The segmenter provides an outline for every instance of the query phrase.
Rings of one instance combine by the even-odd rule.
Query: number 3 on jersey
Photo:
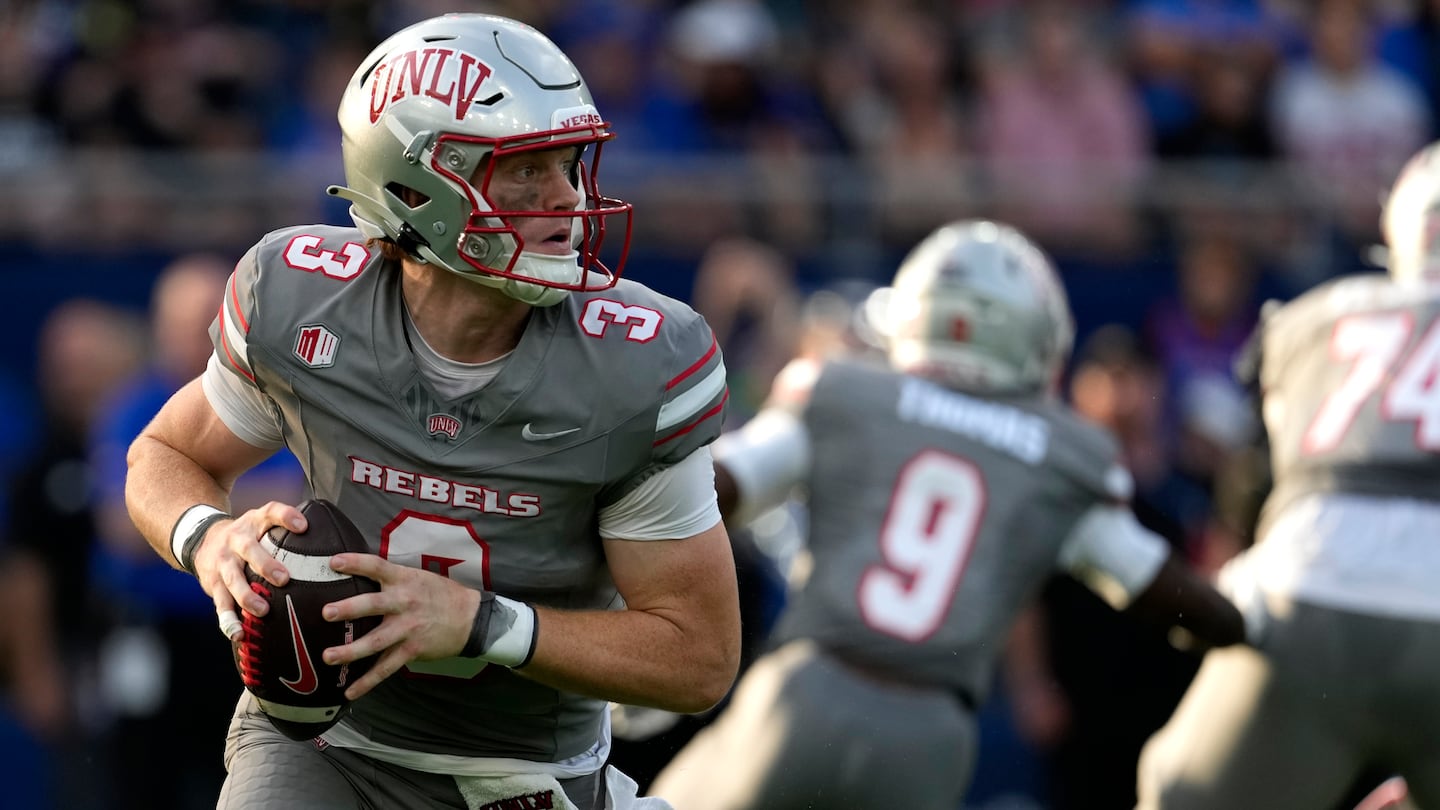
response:
[[[289,267],[307,272],[320,271],[324,276],[347,282],[359,273],[369,258],[369,251],[364,244],[356,242],[346,242],[338,253],[321,247],[324,241],[321,236],[303,234],[293,238],[282,255]]]
[[[1381,389],[1380,414],[1386,421],[1414,421],[1416,446],[1428,451],[1440,451],[1440,321],[1433,323],[1407,356],[1403,356],[1414,328],[1413,317],[1404,311],[1350,316],[1337,322],[1331,335],[1330,352],[1333,360],[1351,363],[1349,372],[1338,387],[1325,399],[1305,433],[1303,448],[1306,453],[1325,452],[1338,446],[1366,402]]]
[[[929,450],[912,458],[902,470],[893,491],[879,540],[884,564],[871,566],[862,577],[858,588],[859,610],[868,627],[911,642],[921,642],[940,628],[949,610],[980,529],[986,503],[986,489],[980,471],[965,459]]]

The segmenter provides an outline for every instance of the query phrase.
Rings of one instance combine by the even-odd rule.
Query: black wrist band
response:
[[[466,658],[478,658],[484,653],[494,600],[494,595],[488,592],[482,592],[479,605],[474,616],[467,641],[459,655]]]
[[[204,540],[204,533],[209,532],[210,526],[214,526],[221,520],[231,520],[233,516],[205,504],[198,504],[186,510],[186,515],[182,515],[171,530],[170,547],[180,565],[186,574],[194,575],[194,554],[200,547],[200,540]],[[213,510],[195,523],[184,538],[173,536],[186,521],[186,516],[197,510]],[[177,539],[180,543],[180,548],[176,549]]]
[[[200,547],[200,540],[204,540],[204,533],[209,532],[210,526],[214,526],[222,520],[230,520],[230,516],[220,511],[219,515],[212,515],[200,521],[180,548],[180,564],[194,576],[194,554]]]

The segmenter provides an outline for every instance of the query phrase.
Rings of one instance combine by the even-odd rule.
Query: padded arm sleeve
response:
[[[1060,564],[1117,609],[1122,609],[1152,582],[1170,553],[1169,546],[1162,538],[1140,525],[1128,507],[1101,504],[1090,509],[1074,527],[1062,546]]]
[[[811,451],[808,434],[800,418],[787,410],[767,407],[738,430],[723,434],[715,443],[715,460],[729,471],[738,489],[739,499],[734,520],[740,525],[785,502],[795,486],[805,478],[810,467]]]

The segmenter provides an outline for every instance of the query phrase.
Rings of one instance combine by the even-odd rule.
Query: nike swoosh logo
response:
[[[560,437],[577,432],[582,429],[578,427],[561,431],[546,433],[539,433],[532,430],[530,422],[523,426],[521,433],[522,438],[528,441],[541,441]]]
[[[286,600],[293,645],[296,655],[299,676],[293,680],[280,678],[281,683],[298,694],[307,695],[313,693],[318,686],[318,680],[311,657],[307,648],[291,596],[287,595]]]

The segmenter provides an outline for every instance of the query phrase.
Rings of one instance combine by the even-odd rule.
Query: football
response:
[[[263,617],[242,610],[243,636],[231,646],[242,682],[277,729],[293,740],[313,739],[336,723],[349,708],[344,690],[372,666],[375,656],[340,665],[326,664],[321,656],[326,648],[347,644],[379,625],[381,616],[369,616],[350,621],[332,622],[322,618],[324,605],[359,594],[380,591],[380,585],[372,579],[334,572],[327,562],[332,555],[343,552],[369,552],[361,532],[332,502],[312,498],[299,506],[309,525],[302,534],[276,527],[261,542],[289,570],[290,578],[282,588],[272,585],[247,566],[246,573],[251,589],[268,601],[270,608]]]

